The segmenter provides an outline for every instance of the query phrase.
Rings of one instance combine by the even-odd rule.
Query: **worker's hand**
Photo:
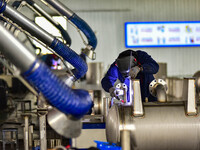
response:
[[[117,97],[117,91],[115,87],[111,87],[109,90],[110,96],[113,97]]]
[[[129,74],[129,76],[132,78],[130,79],[135,79],[137,75],[140,71],[140,68],[138,66],[134,66],[136,67],[131,68]]]

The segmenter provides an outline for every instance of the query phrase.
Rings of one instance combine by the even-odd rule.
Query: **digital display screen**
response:
[[[179,21],[173,22],[169,21],[171,22],[126,22],[125,25],[125,44],[126,48],[143,47],[177,47],[196,46],[200,46],[200,21]]]

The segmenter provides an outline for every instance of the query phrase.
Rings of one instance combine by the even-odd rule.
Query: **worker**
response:
[[[153,97],[149,92],[149,85],[154,79],[153,73],[154,74],[158,73],[159,67],[159,66],[155,60],[149,55],[145,52],[140,50],[134,51],[129,49],[120,53],[116,60],[112,63],[105,76],[102,80],[101,82],[102,86],[105,91],[110,93],[111,97],[116,97],[117,99],[116,87],[115,89],[114,85],[117,80],[117,79],[126,84],[128,88],[127,91],[127,99],[128,103],[130,101],[129,90],[129,83],[130,79],[139,79],[140,81],[141,94],[142,100],[143,102],[147,100],[150,101],[157,101],[156,97]]]

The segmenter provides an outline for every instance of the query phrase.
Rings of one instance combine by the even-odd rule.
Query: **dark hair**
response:
[[[137,60],[138,56],[137,58],[137,52],[129,49],[127,50],[126,50],[120,53],[118,57],[118,59],[121,58],[123,58],[127,56],[134,56]]]

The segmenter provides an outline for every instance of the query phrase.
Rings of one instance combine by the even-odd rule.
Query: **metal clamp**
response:
[[[92,49],[92,48],[88,46],[84,49],[82,49],[82,53],[83,53],[89,58],[92,60],[95,60],[96,58],[96,54]]]
[[[188,116],[193,116],[197,115],[197,111],[196,96],[195,80],[195,78],[184,78],[184,84],[183,95],[183,99],[186,99],[187,102],[186,113]]]

